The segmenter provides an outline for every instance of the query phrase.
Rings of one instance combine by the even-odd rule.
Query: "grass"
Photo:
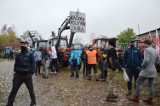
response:
[[[155,105],[159,105],[160,103],[160,77],[156,77],[155,80],[155,85],[154,83],[155,91],[155,98],[154,99]],[[143,99],[144,99],[148,98],[149,90],[148,86],[148,82],[147,79],[141,87],[141,94],[140,98]],[[127,91],[127,82],[124,81],[123,76],[123,71],[119,71],[118,73],[117,84],[119,84],[121,87]],[[158,74],[160,75],[160,71]],[[132,81],[134,81],[133,79]],[[133,83],[134,85],[134,82]]]
[[[5,60],[5,59],[0,58],[0,62],[6,61]]]

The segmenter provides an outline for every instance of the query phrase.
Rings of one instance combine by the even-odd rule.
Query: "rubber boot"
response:
[[[132,94],[131,89],[130,91],[129,89],[126,95],[127,96],[133,95]]]
[[[114,99],[112,95],[107,95],[106,100],[108,102],[117,102],[117,99],[115,97]]]
[[[118,95],[113,93],[111,96],[113,96],[111,97],[117,99],[118,97]]]
[[[88,80],[91,81],[91,76],[92,75],[88,74]]]
[[[145,102],[151,105],[153,105],[153,98],[149,98],[146,100],[142,100]]]
[[[98,78],[98,73],[95,73],[95,80],[98,81],[99,81]]]
[[[127,98],[130,100],[128,101],[139,102],[139,96],[135,96],[131,98]]]

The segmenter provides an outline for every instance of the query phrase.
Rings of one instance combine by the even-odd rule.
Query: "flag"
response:
[[[151,42],[152,41],[152,37],[150,31],[149,33],[148,38]]]
[[[159,55],[160,53],[160,46],[159,37],[158,30],[156,30],[156,44],[155,42],[156,49],[158,53]]]

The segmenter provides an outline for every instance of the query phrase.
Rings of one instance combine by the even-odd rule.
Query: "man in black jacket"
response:
[[[117,98],[118,98],[117,94],[114,93],[115,90],[116,92],[116,76],[118,72],[117,59],[117,55],[115,47],[116,47],[116,38],[111,38],[109,41],[109,49],[107,53],[107,62],[109,74],[109,82],[107,90],[107,94],[106,101],[109,102],[117,102]]]
[[[21,52],[18,54],[17,55],[15,59],[14,71],[13,84],[11,92],[9,96],[7,106],[13,106],[13,103],[15,99],[17,93],[20,87],[24,82],[26,86],[29,91],[29,93],[31,98],[31,102],[30,106],[35,106],[36,104],[35,94],[34,91],[33,87],[32,78],[33,73],[35,73],[35,68],[36,70],[35,64],[35,60],[33,54],[29,52],[27,48],[28,44],[28,42],[26,42],[22,41],[21,44]]]

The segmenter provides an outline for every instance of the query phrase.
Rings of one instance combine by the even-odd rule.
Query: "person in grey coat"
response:
[[[133,98],[129,98],[130,101],[139,102],[140,92],[140,88],[144,81],[147,80],[148,80],[149,94],[149,96],[147,100],[145,100],[143,101],[149,104],[153,104],[154,90],[154,82],[155,78],[157,75],[156,64],[160,62],[160,57],[158,53],[152,46],[152,42],[150,40],[146,39],[145,41],[144,39],[144,45],[145,49],[144,54],[144,60],[142,64],[141,65],[142,71],[140,73],[138,78],[136,82],[136,92],[134,97]]]

